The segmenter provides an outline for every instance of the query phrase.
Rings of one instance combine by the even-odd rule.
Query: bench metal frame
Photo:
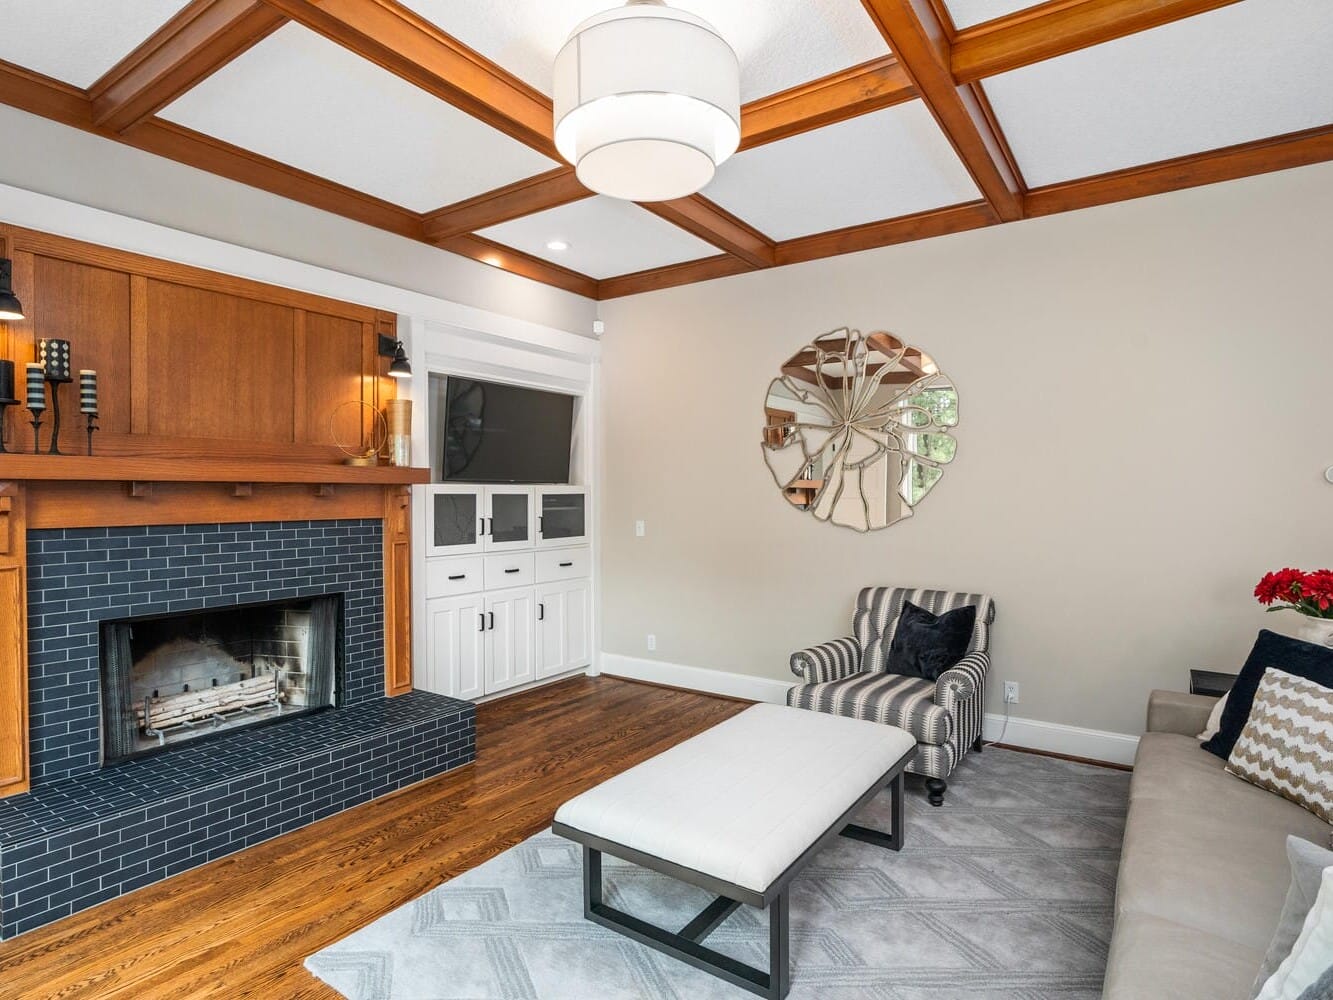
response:
[[[583,846],[584,918],[770,1000],[784,1000],[790,988],[790,930],[789,907],[790,884],[819,852],[839,835],[896,851],[902,848],[904,836],[903,789],[905,768],[915,755],[913,747],[894,764],[762,892],[739,885],[556,822],[551,831]],[[679,931],[666,930],[606,904],[603,899],[602,857],[605,853],[715,893],[717,897]],[[769,910],[769,970],[764,972],[708,947],[702,941],[742,905]],[[853,824],[850,820],[887,786],[890,791],[892,814],[889,832]]]

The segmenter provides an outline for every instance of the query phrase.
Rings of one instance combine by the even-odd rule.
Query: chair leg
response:
[[[983,738],[979,733],[973,742],[972,746],[972,750],[977,753],[982,753],[984,746]]]
[[[937,807],[942,806],[947,785],[945,780],[937,778],[928,778],[925,782],[928,795],[928,800],[931,806]]]

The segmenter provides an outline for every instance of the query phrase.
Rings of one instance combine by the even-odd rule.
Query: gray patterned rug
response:
[[[1129,774],[1009,751],[989,749],[970,756],[953,776],[943,808],[928,807],[918,782],[908,780],[906,845],[900,854],[839,837],[794,883],[791,907],[793,973],[790,1000],[924,1000],[1097,1000],[1101,995]],[[583,920],[580,849],[547,831],[458,877],[306,960],[307,969],[351,1000],[738,1000],[748,993]],[[606,902],[674,931],[710,901],[708,893],[606,856]],[[763,969],[767,963],[766,914],[743,906],[706,940],[708,945]],[[885,822],[887,794],[869,806],[861,822]]]

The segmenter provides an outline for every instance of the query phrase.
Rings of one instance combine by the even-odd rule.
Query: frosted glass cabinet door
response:
[[[485,549],[490,552],[532,548],[534,543],[533,489],[527,487],[488,487],[485,492],[486,508]]]
[[[459,555],[480,552],[483,548],[483,488],[474,486],[436,485],[428,488],[427,514],[427,555],[432,556]]]
[[[583,544],[588,540],[588,500],[586,491],[581,487],[542,487],[537,490],[538,520],[537,547],[545,548]]]

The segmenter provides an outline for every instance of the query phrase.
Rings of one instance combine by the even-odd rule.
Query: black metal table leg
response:
[[[602,905],[602,853],[584,844],[583,849],[584,889],[585,919],[592,918],[594,907]]]
[[[772,1000],[784,1000],[790,988],[790,942],[789,889],[784,889],[769,907],[770,943],[768,997]]]
[[[900,772],[890,781],[889,786],[892,814],[889,833],[853,823],[846,824],[840,832],[842,836],[892,850],[897,851],[902,849],[905,828],[903,810],[904,786],[904,775]]]

